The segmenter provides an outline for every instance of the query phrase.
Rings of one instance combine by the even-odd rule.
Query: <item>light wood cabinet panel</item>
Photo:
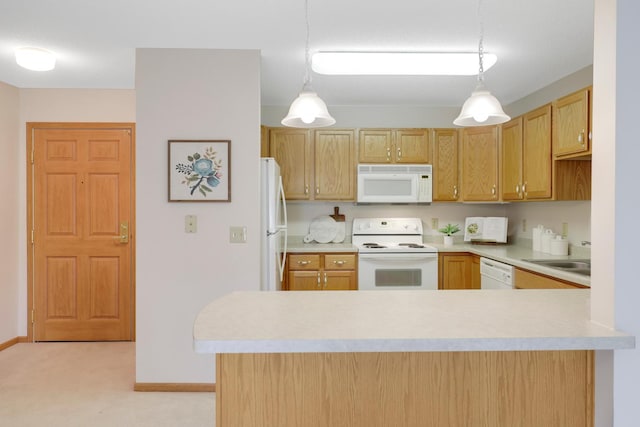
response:
[[[323,274],[323,282],[324,290],[355,290],[357,289],[355,285],[356,282],[355,271],[331,271],[325,270]]]
[[[554,200],[591,200],[592,170],[592,160],[555,160],[553,170],[554,176],[553,180]]]
[[[315,190],[314,199],[319,200],[355,200],[355,175],[356,171],[355,152],[355,132],[351,130],[316,130],[314,137],[314,155],[315,163],[314,174]]]
[[[359,132],[359,162],[364,163],[392,163],[392,131],[388,129],[387,130],[375,129],[361,129]]]
[[[457,201],[459,197],[459,146],[458,131],[454,129],[433,129],[431,139],[433,147],[433,201]]]
[[[306,129],[272,128],[269,135],[269,147],[270,155],[275,158],[280,167],[285,195],[288,200],[311,200],[311,179],[312,175],[311,171],[313,166],[312,157],[310,132]]]
[[[304,291],[314,291],[321,290],[320,271],[289,271],[288,278],[289,290]]]
[[[591,152],[590,109],[590,89],[587,88],[564,97],[560,98],[553,103],[553,155],[556,157],[563,157],[573,155],[583,155]]]
[[[268,157],[270,156],[269,147],[269,128],[265,126],[261,126],[261,157]]]
[[[288,259],[287,265],[290,270],[320,270],[320,255],[316,254],[289,254]]]
[[[357,290],[357,255],[352,253],[292,253],[287,256],[286,271],[287,282],[283,289],[295,291],[302,290]]]
[[[410,130],[394,130],[395,162],[398,163],[429,163],[429,132],[425,129],[414,129]]]
[[[216,425],[253,427],[262,426],[294,427],[303,426],[362,426],[373,427],[394,426],[417,427],[468,426],[508,426],[531,427],[552,426],[575,427],[593,426],[594,383],[593,379],[594,353],[591,349],[570,351],[490,351],[472,352],[308,353],[216,354]]]
[[[462,132],[462,201],[499,201],[498,177],[499,171],[497,126],[485,126],[483,127],[476,127],[464,128]]]
[[[286,198],[290,200],[355,200],[355,175],[356,171],[355,152],[355,130],[317,130],[312,134],[308,129],[270,128],[269,133],[269,154],[274,157],[280,166]]]
[[[501,146],[502,158],[502,199],[506,201],[522,200],[524,195],[522,191],[523,157],[523,134],[522,117],[518,117],[502,125],[502,142]]]
[[[439,253],[439,289],[445,290],[476,289],[480,289],[480,276],[479,257],[473,255],[468,253]]]
[[[524,198],[530,200],[534,199],[539,200],[546,199],[550,199],[552,195],[552,186],[551,125],[551,105],[549,104],[525,114],[523,122],[524,130],[523,171],[523,188]]]
[[[359,132],[359,154],[358,161],[361,163],[411,163],[428,164],[430,159],[429,131],[426,129],[361,129]]]
[[[586,286],[553,278],[526,270],[515,268],[515,289],[566,289],[587,288]]]
[[[471,289],[481,289],[481,281],[480,260],[480,256],[472,254],[472,264],[471,285]]]

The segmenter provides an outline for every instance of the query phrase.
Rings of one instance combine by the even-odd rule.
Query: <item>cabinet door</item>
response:
[[[440,254],[440,289],[447,290],[472,289],[473,285],[472,276],[472,256],[465,254]]]
[[[498,201],[498,149],[497,126],[468,127],[463,130],[462,145],[462,200],[467,201]]]
[[[394,131],[394,151],[393,155],[396,163],[421,163],[428,164],[430,156],[429,143],[429,132],[425,129],[406,129]]]
[[[321,281],[321,275],[319,271],[289,271],[288,278],[288,290],[295,291],[318,291],[322,290]]]
[[[392,131],[383,129],[363,129],[359,131],[359,162],[364,163],[390,163],[392,160]]]
[[[321,272],[322,276],[323,288],[325,290],[357,290],[356,281],[356,274],[354,270],[348,271],[349,270],[341,271],[330,271],[326,270]]]
[[[568,289],[585,288],[585,286],[559,280],[522,269],[516,268],[514,280],[515,280],[515,289]]]
[[[305,129],[285,129],[278,128],[270,130],[269,145],[270,155],[275,158],[280,167],[285,193],[285,197],[289,200],[310,200],[311,172],[312,165],[311,156],[311,147],[310,132]]]
[[[590,132],[589,125],[589,90],[585,89],[554,101],[553,108],[553,156],[558,157],[587,152],[590,148],[589,139]]]
[[[502,138],[501,150],[502,154],[502,183],[501,187],[503,200],[520,200],[523,198],[522,185],[523,157],[522,118],[521,116],[502,125],[502,130],[501,134]]]
[[[314,137],[314,150],[315,166],[314,171],[315,193],[313,197],[317,200],[355,200],[355,143],[354,130],[316,130]]]
[[[472,266],[471,289],[481,289],[481,283],[480,260],[480,256],[476,255],[471,255],[472,259]]]
[[[534,199],[550,199],[552,195],[552,167],[551,144],[551,105],[549,104],[527,113],[524,117],[524,128],[523,159],[524,163],[523,172],[523,189],[525,198],[529,200]]]
[[[454,129],[434,129],[432,134],[433,152],[433,201],[454,201],[458,200],[459,194],[459,158],[458,131]]]

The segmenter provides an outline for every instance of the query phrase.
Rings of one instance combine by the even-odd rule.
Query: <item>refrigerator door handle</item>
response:
[[[282,258],[278,264],[279,270],[280,283],[282,283],[283,282],[285,266],[286,262],[287,254],[288,234],[286,228],[282,230],[284,234],[284,242],[282,254]]]
[[[283,224],[278,225],[277,228],[280,229],[286,229],[288,225],[287,212],[285,195],[282,180],[282,176],[279,176],[279,194],[281,198],[282,202],[283,216]]]

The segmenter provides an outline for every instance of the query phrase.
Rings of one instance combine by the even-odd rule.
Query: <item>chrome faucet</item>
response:
[[[591,242],[589,241],[581,241],[581,246],[589,246],[589,247],[591,246]]]

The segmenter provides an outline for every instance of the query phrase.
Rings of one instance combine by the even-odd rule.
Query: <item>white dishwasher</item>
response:
[[[505,290],[514,288],[514,275],[513,266],[495,261],[481,256],[480,261],[481,289],[498,289]]]

